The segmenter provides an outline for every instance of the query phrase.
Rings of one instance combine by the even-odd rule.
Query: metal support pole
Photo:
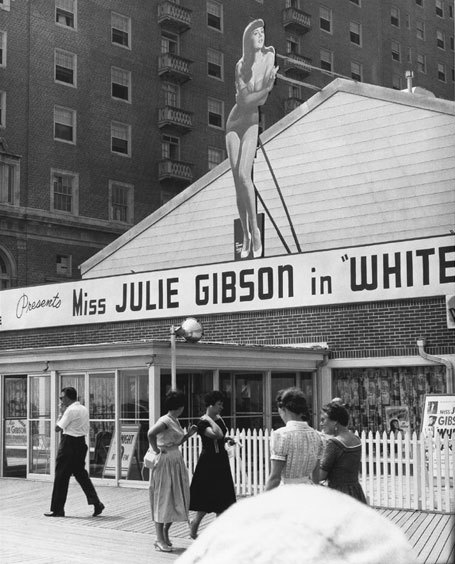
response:
[[[171,335],[170,339],[171,341],[171,389],[174,390],[177,388],[176,379],[176,338],[175,327],[171,325],[171,329],[170,331]]]

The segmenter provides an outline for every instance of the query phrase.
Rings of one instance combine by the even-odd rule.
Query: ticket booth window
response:
[[[177,389],[183,392],[186,398],[186,406],[179,420],[182,426],[185,427],[196,422],[204,414],[206,410],[204,398],[207,393],[213,390],[213,371],[187,372],[183,372],[177,371],[176,377]],[[161,371],[161,414],[165,414],[164,403],[166,394],[171,388],[171,375],[169,371]]]
[[[303,391],[305,398],[307,402],[309,418],[309,424],[313,426],[317,425],[313,408],[314,397],[313,380],[313,372],[289,373],[272,372],[271,379],[271,401],[272,427],[274,430],[285,425],[279,415],[276,403],[276,399],[277,395],[280,390],[295,386]]]
[[[260,373],[236,373],[220,372],[220,390],[225,394],[224,408],[222,416],[226,424],[229,428],[247,429],[263,429],[265,424],[264,403],[264,374]]]

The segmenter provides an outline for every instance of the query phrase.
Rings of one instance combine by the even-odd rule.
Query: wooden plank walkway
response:
[[[172,526],[171,535],[175,550],[170,554],[155,552],[153,544],[156,539],[150,513],[147,488],[115,487],[98,487],[98,492],[106,508],[102,515],[96,518],[91,517],[92,506],[87,506],[83,493],[75,482],[71,481],[65,519],[49,519],[42,515],[49,507],[52,483],[12,479],[0,479],[0,562],[7,564],[88,564],[120,564],[140,562],[146,560],[158,564],[174,561],[191,543],[187,523],[176,523]],[[455,561],[454,542],[455,529],[453,516],[439,513],[386,509],[377,510],[402,529],[418,554],[418,564],[448,564]],[[214,520],[214,515],[208,515],[201,524],[202,531]],[[68,546],[78,547],[74,554],[67,554]]]

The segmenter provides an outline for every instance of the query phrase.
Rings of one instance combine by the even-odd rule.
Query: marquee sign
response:
[[[6,290],[0,292],[0,331],[87,324],[239,312],[248,311],[414,298],[418,297],[454,294],[455,280],[455,248],[453,236],[441,236],[414,240],[257,259],[116,276],[72,282]]]

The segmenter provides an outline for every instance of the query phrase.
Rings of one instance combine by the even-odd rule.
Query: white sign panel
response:
[[[138,431],[137,425],[123,425],[120,433],[121,453],[121,478],[127,478],[129,470],[130,469],[136,446]],[[103,477],[110,476],[114,477],[116,470],[116,455],[117,451],[116,436],[114,433],[111,441],[103,473]]]
[[[0,331],[6,331],[45,327],[164,318],[310,306],[403,299],[417,297],[455,294],[455,248],[453,235],[407,241],[266,258],[117,276],[57,284],[0,291]]]
[[[425,397],[425,401],[424,412],[422,422],[422,433],[434,437],[438,432],[442,439],[446,434],[450,439],[454,436],[455,430],[455,395],[446,394],[444,395],[436,395],[430,394]]]

